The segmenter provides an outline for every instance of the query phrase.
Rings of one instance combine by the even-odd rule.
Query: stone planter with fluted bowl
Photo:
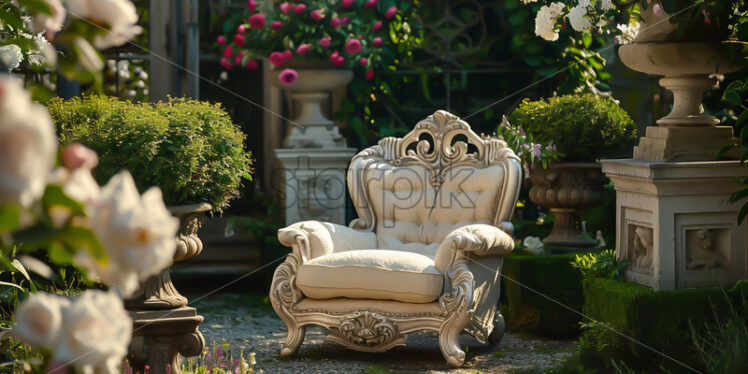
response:
[[[193,307],[188,306],[188,300],[177,291],[170,278],[169,268],[165,268],[160,274],[151,277],[140,285],[140,288],[133,297],[125,301],[125,305],[134,323],[133,337],[129,349],[128,357],[134,369],[144,372],[146,365],[150,368],[148,372],[180,374],[179,354],[185,357],[198,356],[205,348],[205,341],[198,328],[203,319]],[[179,218],[180,226],[176,239],[176,249],[173,260],[175,262],[186,260],[200,254],[204,248],[198,233],[206,213],[212,209],[211,204],[203,203],[167,207],[173,216]]]
[[[608,179],[602,174],[599,163],[589,162],[562,162],[550,164],[547,169],[535,168],[530,173],[532,186],[529,192],[529,197],[535,204],[548,208],[555,218],[551,234],[543,239],[544,244],[554,250],[573,250],[591,248],[596,246],[596,241],[585,234],[578,231],[577,226],[578,217],[582,210],[602,204],[603,197],[603,187]]]

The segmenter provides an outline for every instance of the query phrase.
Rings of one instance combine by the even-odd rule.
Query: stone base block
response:
[[[281,194],[285,212],[285,221],[287,225],[306,220],[317,220],[346,225],[345,214],[346,178],[347,167],[351,159],[357,153],[356,149],[348,148],[286,148],[276,150],[276,154],[284,169],[273,172],[282,180],[278,190]]]
[[[641,138],[638,146],[634,148],[634,159],[643,161],[658,162],[676,162],[697,161],[716,160],[719,150],[725,145],[734,141],[732,127],[727,126],[687,127],[675,127],[649,126],[646,130],[646,136]]]
[[[735,161],[676,162],[668,163],[648,162],[631,159],[601,161],[603,171],[613,182],[617,194],[616,203],[616,252],[619,259],[631,261],[625,275],[628,280],[657,289],[677,289],[710,286],[732,286],[737,280],[748,278],[748,222],[737,225],[737,212],[742,204],[729,203],[730,195],[739,189],[739,185],[732,177],[748,175],[748,168]]]
[[[164,373],[181,374],[181,368],[180,355],[184,357],[198,356],[205,347],[205,341],[198,328],[203,319],[193,307],[184,306],[176,309],[162,310],[148,310],[130,311],[129,315],[133,320],[133,333],[128,352],[128,357],[131,361],[132,368],[137,372],[144,373],[147,365],[150,373]]]

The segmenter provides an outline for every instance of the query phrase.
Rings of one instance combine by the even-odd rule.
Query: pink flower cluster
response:
[[[290,0],[277,4],[277,13],[264,14],[258,10],[257,0],[247,0],[247,6],[251,14],[246,23],[239,25],[232,39],[222,35],[217,38],[218,43],[223,46],[223,56],[220,60],[220,65],[228,71],[239,65],[251,70],[257,70],[259,67],[247,33],[260,32],[264,34],[282,32],[286,24],[297,22],[294,17],[307,17],[316,23],[328,25],[333,28],[347,27],[345,30],[356,30],[352,27],[359,27],[359,23],[349,25],[350,19],[338,11],[352,12],[351,8],[357,5],[355,0],[342,0],[339,5],[331,4],[327,9],[324,2],[311,2],[311,7],[299,0]],[[273,51],[266,57],[274,67],[283,67],[295,56],[304,56],[310,54],[322,54],[328,57],[333,66],[340,67],[358,62],[365,70],[366,80],[374,80],[374,66],[381,60],[376,56],[383,44],[383,38],[372,34],[372,38],[351,34],[343,40],[336,32],[324,32],[321,38],[310,41],[287,42],[285,38],[283,45],[291,48],[280,51]],[[391,6],[384,11],[383,17],[364,28],[364,33],[375,33],[383,29],[385,20],[393,19],[398,13],[397,7]],[[279,73],[279,80],[284,85],[293,85],[298,78],[298,72],[288,68]],[[365,0],[362,5],[365,10],[377,12],[378,0]],[[331,49],[334,43],[342,48],[344,53]],[[269,29],[265,27],[269,24]]]

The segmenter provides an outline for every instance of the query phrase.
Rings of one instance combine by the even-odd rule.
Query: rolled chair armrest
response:
[[[291,225],[278,231],[278,238],[281,243],[289,247],[305,262],[314,258],[328,254],[360,249],[372,249],[377,247],[376,235],[372,232],[355,230],[338,224],[316,221],[303,221]]]
[[[438,248],[435,258],[435,265],[437,269],[443,272],[459,255],[466,253],[473,253],[479,255],[493,255],[504,256],[510,253],[514,247],[514,241],[511,235],[505,231],[494,226],[483,224],[474,224],[461,227],[455,230],[449,234]],[[512,227],[510,223],[508,227]]]

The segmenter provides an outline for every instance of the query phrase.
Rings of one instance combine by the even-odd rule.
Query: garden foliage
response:
[[[244,150],[244,135],[219,105],[187,99],[175,99],[157,104],[133,103],[102,95],[93,95],[69,100],[53,99],[48,105],[63,147],[77,141],[98,152],[100,165],[92,171],[99,184],[105,182],[122,168],[131,171],[140,192],[151,186],[160,186],[167,205],[172,205],[208,202],[220,213],[227,206],[230,200],[238,196],[243,178],[251,180],[252,164],[249,153]]]
[[[584,300],[582,290],[582,275],[570,265],[574,254],[544,255],[511,255],[504,258],[502,285],[504,289],[503,296],[507,303],[500,309],[506,320],[507,328],[511,331],[531,332],[547,336],[568,336],[578,334],[580,315],[560,305],[560,303],[577,311],[581,311]],[[549,295],[555,302],[541,295]]]
[[[589,279],[597,277],[609,279],[622,279],[625,268],[630,261],[626,260],[618,263],[615,254],[613,250],[604,250],[606,251],[577,254],[572,262],[572,266],[580,271],[585,278]]]
[[[629,154],[636,139],[636,127],[629,115],[612,100],[589,94],[583,95],[566,95],[533,101],[526,99],[508,117],[512,124],[522,129],[537,142],[542,143],[553,141],[563,156],[561,161],[593,162],[597,159],[619,157]]]
[[[737,80],[730,83],[726,88],[722,97],[721,103],[724,107],[723,112],[722,124],[734,126],[736,135],[740,140],[734,144],[728,144],[720,151],[720,156],[726,152],[736,148],[741,153],[740,160],[743,165],[748,159],[748,125],[748,104],[748,80],[745,81]],[[740,177],[735,179],[742,187],[732,195],[730,200],[733,203],[744,201],[738,215],[738,223],[740,224],[748,214],[748,177]]]
[[[580,341],[582,360],[591,365],[608,365],[612,362],[625,362],[634,368],[661,371],[663,367],[675,372],[687,372],[686,368],[656,352],[660,352],[701,371],[706,370],[701,353],[693,343],[692,325],[700,339],[704,339],[704,326],[713,328],[716,319],[723,321],[725,317],[738,316],[743,322],[747,314],[748,282],[740,280],[732,289],[708,288],[655,291],[647,287],[632,283],[602,278],[584,279],[584,314],[599,322],[583,325],[583,334]],[[623,332],[627,337],[618,334],[612,330]],[[744,366],[748,361],[741,361]],[[742,360],[739,354],[737,360]]]

